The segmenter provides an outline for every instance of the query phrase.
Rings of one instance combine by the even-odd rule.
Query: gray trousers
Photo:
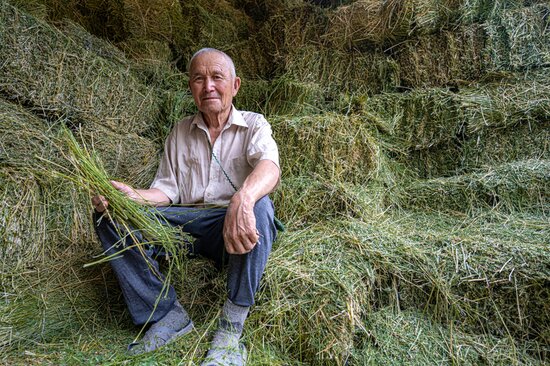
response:
[[[274,209],[272,201],[266,196],[257,202],[254,208],[257,229],[260,234],[259,242],[252,251],[243,255],[230,255],[225,250],[222,234],[226,208],[207,208],[179,207],[175,206],[159,207],[158,211],[169,224],[182,227],[183,231],[189,233],[195,240],[191,243],[182,243],[182,247],[192,256],[199,255],[212,259],[218,268],[228,265],[227,287],[228,299],[238,306],[250,306],[254,304],[254,298],[277,232],[274,222]],[[177,297],[172,284],[163,293],[164,277],[156,275],[160,272],[156,258],[161,248],[150,245],[146,252],[147,260],[136,247],[123,251],[118,258],[112,259],[110,263],[117,278],[133,322],[137,325],[158,321],[172,308]],[[121,237],[115,223],[95,211],[94,216],[95,230],[107,255],[116,253],[125,247],[133,245],[134,241],[128,236]],[[137,240],[143,240],[138,232]],[[155,307],[158,297],[163,296]]]

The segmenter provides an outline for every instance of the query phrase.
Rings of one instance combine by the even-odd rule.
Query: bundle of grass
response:
[[[328,19],[326,10],[310,4],[303,4],[289,8],[271,17],[263,24],[259,30],[258,40],[268,52],[271,57],[271,61],[278,65],[284,65],[284,61],[287,56],[296,53],[305,46],[312,45],[322,44],[322,36],[324,33]]]
[[[547,352],[549,312],[547,299],[550,294],[548,283],[550,277],[547,216],[539,214],[521,214],[505,215],[491,211],[484,211],[472,216],[452,216],[439,213],[427,214],[421,210],[410,213],[401,213],[385,220],[359,221],[350,220],[329,226],[338,229],[340,236],[361,255],[361,261],[368,262],[374,270],[377,285],[373,296],[381,306],[385,304],[400,308],[420,308],[436,320],[453,324],[465,331],[480,334],[491,334],[500,337],[512,337],[519,341],[532,340],[543,353]]]
[[[394,44],[416,33],[428,33],[440,28],[452,18],[458,4],[456,0],[436,1],[437,0],[425,1],[417,0],[413,1],[395,0],[381,2],[374,0],[359,0],[347,6],[342,6],[338,8],[329,15],[329,26],[324,37],[332,48],[343,49],[367,49],[373,45],[386,45]]]
[[[345,183],[337,181],[330,181],[320,176],[312,177],[303,175],[287,177],[282,181],[282,186],[275,192],[273,197],[278,214],[283,222],[294,228],[306,227],[330,219],[348,217],[359,219],[365,217],[371,218],[382,214],[386,209],[387,191],[383,185],[372,183],[367,186],[359,184]]]
[[[485,26],[488,37],[485,51],[487,60],[486,68],[492,70],[523,70],[529,68],[544,66],[550,64],[550,24],[548,20],[550,16],[550,4],[540,4],[529,7],[501,12],[489,20]]]
[[[458,364],[463,365],[486,365],[506,364],[535,365],[542,364],[540,358],[531,354],[533,345],[528,343],[524,345],[509,338],[500,338],[487,335],[473,335],[451,327],[446,327],[430,320],[427,316],[419,311],[412,309],[401,311],[388,307],[368,314],[364,325],[365,331],[359,339],[350,359],[349,365],[427,365],[431,364],[446,365]]]
[[[550,93],[550,72],[544,69],[523,73],[512,74],[508,77],[496,82],[482,83],[463,90],[456,96],[460,103],[461,117],[467,127],[468,132],[472,133],[488,128],[503,128],[515,125],[519,123],[537,124],[550,119],[550,101],[548,97]]]
[[[547,212],[550,182],[550,164],[548,160],[540,160],[537,159],[508,163],[493,167],[488,167],[482,171],[445,178],[439,178],[423,181],[417,181],[405,186],[404,191],[399,199],[401,207],[451,212],[455,211],[464,212],[470,212],[482,209],[498,209],[506,212],[521,211],[536,211]]]
[[[251,31],[253,24],[250,18],[243,11],[236,9],[226,1],[222,1],[214,2],[202,0],[196,0],[192,2],[185,2],[181,4],[183,17],[188,22],[189,32],[188,36],[191,41],[185,44],[186,49],[184,50],[189,56],[195,51],[203,47],[212,47],[225,50],[247,38],[251,35]]]
[[[367,120],[373,120],[378,129],[390,136],[389,140],[402,147],[416,150],[425,149],[454,139],[461,128],[459,106],[454,93],[447,89],[432,88],[434,89],[420,89],[405,93],[385,93],[358,101],[361,107],[361,112]]]
[[[325,108],[325,101],[323,93],[319,85],[312,83],[306,83],[297,81],[287,76],[281,76],[270,81],[260,80],[251,80],[243,79],[241,88],[235,102],[236,107],[245,110],[249,110],[261,113],[268,116],[273,115],[302,115],[310,113],[318,113]]]
[[[523,0],[459,0],[458,12],[460,15],[460,22],[467,24],[474,23],[483,23],[494,17],[498,17],[503,12],[513,9],[518,9],[530,5],[547,2],[544,0],[531,0],[527,1]]]
[[[23,166],[30,168],[42,167],[43,163],[40,158],[55,160],[60,163],[60,159],[56,157],[56,150],[52,138],[55,135],[50,131],[53,127],[48,125],[46,122],[29,113],[20,106],[0,99],[0,166],[5,167],[15,167],[19,168]]]
[[[316,45],[308,45],[299,48],[285,56],[284,65],[285,74],[299,81],[310,83],[314,82],[319,84],[327,98],[334,100],[341,94],[374,94],[393,91],[399,84],[399,68],[393,60],[380,51],[346,52]]]
[[[111,62],[82,47],[56,29],[23,13],[3,1],[0,5],[0,54],[4,61],[0,67],[0,92],[11,99],[17,99],[37,112],[52,118],[66,116],[84,123],[93,122],[107,126],[119,132],[140,132],[156,117],[158,110],[156,101],[150,90],[136,80],[129,68]]]
[[[377,142],[373,139],[369,130],[370,126],[357,118],[331,113],[320,115],[291,118],[272,118],[271,122],[275,138],[279,141],[286,141],[280,148],[284,175],[300,176],[303,172],[307,172],[311,175],[323,176],[330,181],[337,182],[366,183],[377,169],[379,149]]]
[[[44,258],[45,245],[47,241],[47,209],[41,195],[41,188],[36,179],[28,171],[5,167],[0,167],[0,200],[1,204],[0,215],[0,263],[3,275],[9,271],[27,267],[38,259]],[[2,276],[2,285],[6,279]]]
[[[484,128],[475,133],[471,134],[462,146],[461,165],[462,169],[466,171],[486,165],[498,165],[519,160],[523,160],[550,159],[550,120],[548,121],[534,124],[526,123],[519,123],[503,129]]]
[[[457,28],[452,31],[441,31],[435,34],[425,35],[409,39],[393,47],[390,51],[399,66],[401,85],[410,88],[458,85],[468,81],[479,79],[485,73],[483,55],[486,36],[482,27],[475,25]]]
[[[371,309],[368,302],[374,281],[373,270],[369,263],[360,259],[360,254],[342,240],[341,234],[326,225],[319,225],[304,230],[287,233],[278,240],[265,272],[255,308],[247,321],[249,331],[245,337],[253,339],[256,344],[268,344],[286,355],[292,355],[297,361],[312,365],[343,365],[353,346],[353,339],[356,328],[361,326],[361,317]]]

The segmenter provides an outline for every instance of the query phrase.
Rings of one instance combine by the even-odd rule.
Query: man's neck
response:
[[[231,107],[230,109],[224,112],[217,114],[208,114],[202,113],[203,119],[205,123],[209,130],[216,130],[221,131],[229,119],[231,112]]]
[[[212,146],[213,146],[217,138],[218,138],[229,119],[231,111],[231,108],[227,112],[213,115],[208,115],[202,112],[203,119],[208,129]]]

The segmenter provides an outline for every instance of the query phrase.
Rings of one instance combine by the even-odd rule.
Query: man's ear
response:
[[[234,82],[233,97],[236,96],[236,95],[240,88],[241,83],[241,79],[239,77],[235,77]]]

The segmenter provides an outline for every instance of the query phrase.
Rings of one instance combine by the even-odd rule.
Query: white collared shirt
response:
[[[174,204],[208,203],[217,204],[228,204],[235,191],[223,172],[224,170],[238,190],[260,160],[272,160],[279,168],[279,157],[277,145],[272,137],[271,127],[263,115],[251,112],[239,111],[232,107],[231,115],[211,150],[209,133],[201,113],[186,118],[179,122],[173,129],[166,140],[164,152],[155,178],[151,186],[160,190],[166,194]],[[222,166],[223,170],[212,155],[212,151]]]

